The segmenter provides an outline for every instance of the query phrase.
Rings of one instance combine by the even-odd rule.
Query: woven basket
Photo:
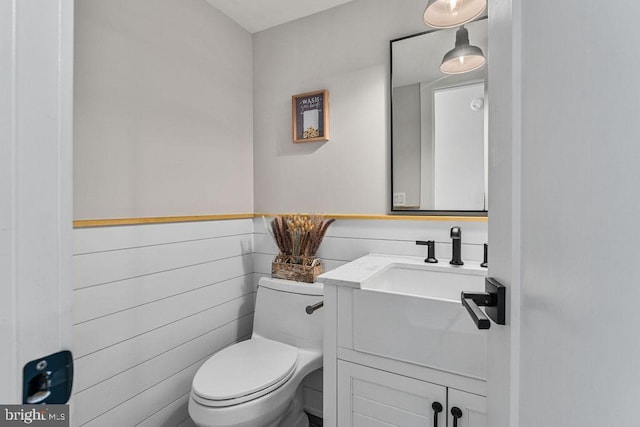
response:
[[[272,263],[272,277],[276,278],[296,281],[310,283],[314,283],[317,276],[323,273],[323,267],[320,259],[316,258],[300,256],[296,257],[288,255],[277,255]]]

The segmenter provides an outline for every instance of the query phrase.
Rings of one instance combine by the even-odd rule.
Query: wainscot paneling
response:
[[[75,288],[79,289],[131,278],[192,266],[226,258],[240,256],[251,252],[252,234],[242,235],[228,236],[147,246],[137,247],[78,255],[75,258]]]
[[[323,259],[326,271],[370,253],[376,253],[415,256],[426,256],[426,247],[416,245],[416,240],[434,240],[436,244],[436,257],[442,260],[450,259],[452,250],[451,240],[449,235],[451,226],[460,226],[462,230],[462,259],[472,261],[481,261],[483,256],[483,244],[487,242],[487,222],[467,222],[461,223],[441,221],[414,221],[402,220],[400,216],[398,220],[336,220],[329,228],[318,253],[319,257]],[[254,243],[254,271],[259,274],[270,274],[271,263],[278,250],[270,235],[266,232],[262,218],[255,218],[254,223],[255,230]]]
[[[76,371],[74,402],[75,424],[91,426],[138,425],[157,426],[192,425],[187,412],[188,395],[192,379],[199,366],[213,353],[235,342],[249,337],[252,329],[256,277],[253,273],[253,224],[251,219],[74,229],[75,250],[74,333],[74,348]]]
[[[74,233],[75,255],[74,327],[76,375],[74,389],[74,424],[90,426],[169,426],[192,427],[187,408],[191,382],[198,368],[213,353],[251,335],[256,288],[259,278],[271,274],[271,262],[277,251],[260,218],[76,229]],[[339,219],[331,226],[319,252],[327,271],[371,252],[407,255],[424,256],[427,248],[415,245],[416,240],[436,240],[436,256],[444,260],[451,257],[449,228],[459,224],[463,231],[463,259],[476,261],[481,260],[488,227],[485,222],[465,222],[350,219]],[[307,377],[304,384],[305,410],[316,416],[322,416],[322,373],[320,369]]]

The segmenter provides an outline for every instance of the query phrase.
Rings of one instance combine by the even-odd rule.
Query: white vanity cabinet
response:
[[[434,427],[434,410],[431,405],[435,402],[440,403],[437,426],[445,426],[446,387],[440,386],[372,368],[343,361],[338,361],[338,425],[346,427],[401,426],[412,427],[425,426]]]
[[[355,267],[347,265],[321,276],[324,287],[325,342],[324,347],[324,425],[330,427],[422,426],[431,427],[486,427],[486,332],[477,330],[461,304],[450,298],[432,299],[374,289],[371,281],[385,265],[385,257],[371,255],[354,261]],[[443,405],[435,424],[433,402]],[[461,416],[454,420],[452,409]]]
[[[487,427],[486,404],[486,397],[473,394],[449,388],[448,391],[448,427],[456,426],[457,427]],[[462,417],[457,420],[457,424],[454,424],[454,420],[450,410],[457,407],[461,410]]]
[[[486,427],[486,398],[435,384],[365,366],[338,360],[337,400],[338,404],[337,425],[341,427],[374,427],[381,426],[426,427]],[[459,409],[459,418],[455,421],[452,413],[453,408]],[[439,404],[434,409],[434,403]]]

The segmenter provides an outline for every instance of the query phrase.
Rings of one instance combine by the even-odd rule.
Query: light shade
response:
[[[455,48],[451,50],[444,55],[440,69],[444,74],[460,74],[472,71],[481,67],[486,63],[486,59],[482,51],[479,47],[469,45],[468,30],[462,26],[456,31],[456,37]]]
[[[459,26],[469,22],[480,16],[487,9],[487,0],[429,0],[423,16],[424,22],[428,25],[435,28],[451,28]]]

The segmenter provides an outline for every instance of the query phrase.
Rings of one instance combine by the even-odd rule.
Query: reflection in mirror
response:
[[[451,75],[441,73],[440,66],[444,54],[453,48],[457,28],[431,31],[391,41],[392,137],[392,212],[405,212],[431,214],[486,215],[488,203],[487,180],[487,125],[486,66],[468,73]],[[469,33],[470,45],[479,46],[487,56],[487,20],[483,19],[465,25]]]

